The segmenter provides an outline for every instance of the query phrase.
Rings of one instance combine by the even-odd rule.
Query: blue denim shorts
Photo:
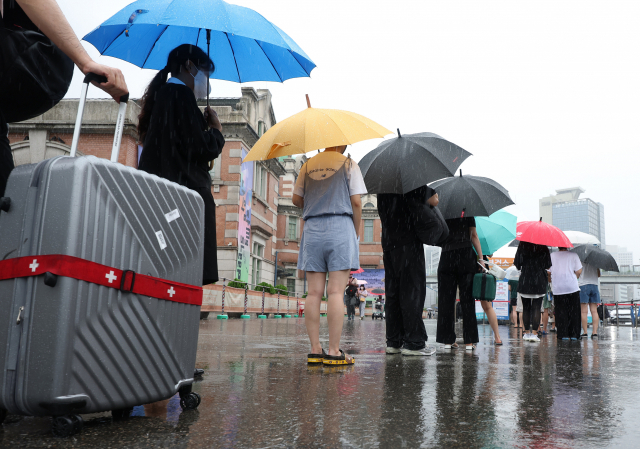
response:
[[[305,271],[318,272],[328,272],[352,269],[356,271],[359,267],[359,244],[356,235],[352,217],[344,215],[314,217],[305,221],[298,259],[297,269]]]
[[[591,303],[600,304],[600,296],[599,289],[597,285],[588,284],[580,286],[580,304],[586,304]]]

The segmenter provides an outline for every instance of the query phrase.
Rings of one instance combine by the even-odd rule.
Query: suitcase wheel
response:
[[[200,405],[201,399],[200,395],[194,392],[191,392],[181,397],[180,404],[183,410],[195,410]]]
[[[52,418],[52,424],[51,428],[52,432],[56,437],[65,438],[75,434],[81,431],[84,423],[82,418],[78,415],[67,415],[65,416],[58,416]]]

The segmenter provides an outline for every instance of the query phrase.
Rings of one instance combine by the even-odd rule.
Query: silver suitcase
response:
[[[58,255],[75,257],[92,267],[106,266],[104,282],[113,283],[114,287],[81,280],[91,269],[69,264],[66,276],[48,272],[35,276],[17,277],[0,281],[0,408],[15,414],[35,416],[53,415],[53,432],[64,437],[82,427],[79,414],[112,410],[120,414],[134,406],[165,399],[180,391],[182,408],[195,409],[201,400],[191,389],[194,374],[201,305],[174,301],[173,282],[201,293],[204,205],[198,193],[167,180],[93,156],[81,157],[58,157],[35,164],[16,167],[9,178],[5,196],[0,203],[0,261],[7,277],[9,263],[32,260],[33,273],[44,261],[37,256]],[[158,284],[162,290],[171,284],[165,299],[133,293],[144,281]],[[111,161],[117,160],[127,101],[122,101]],[[75,154],[89,79],[85,80],[72,147]],[[148,276],[169,282],[149,281]]]

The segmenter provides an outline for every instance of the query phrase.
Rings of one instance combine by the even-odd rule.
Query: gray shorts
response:
[[[326,272],[346,270],[351,269],[355,270],[359,268],[359,247],[352,218],[346,215],[313,217],[305,221],[298,259],[297,269],[312,272]]]

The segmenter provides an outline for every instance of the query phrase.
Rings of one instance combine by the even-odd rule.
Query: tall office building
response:
[[[554,225],[564,231],[580,231],[594,236],[600,240],[602,248],[606,245],[605,236],[605,230],[604,207],[601,203],[596,202],[588,198],[580,198],[580,195],[586,191],[580,187],[569,188],[556,190],[556,195],[551,195],[539,200],[539,208],[540,216],[544,222]]]

